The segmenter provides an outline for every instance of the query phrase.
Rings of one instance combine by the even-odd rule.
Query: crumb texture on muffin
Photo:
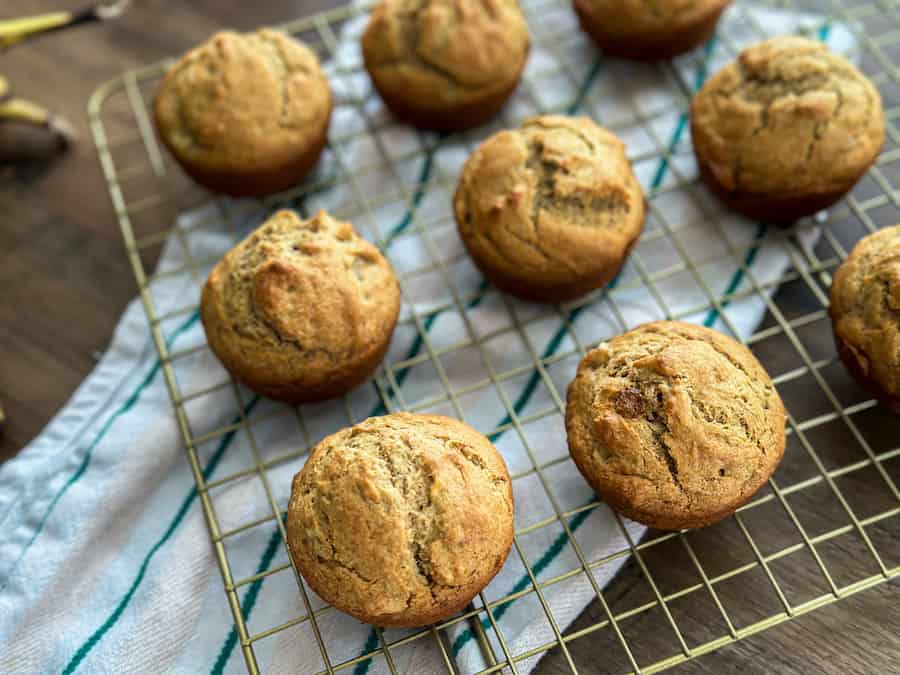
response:
[[[846,59],[829,51],[823,43],[797,37],[778,37],[745,49],[736,60],[717,73],[699,92],[692,103],[692,134],[698,160],[721,188],[727,192],[790,197],[802,197],[848,191],[876,158],[884,142],[884,121],[880,96],[872,83]]]
[[[418,111],[426,120],[430,114],[458,110],[472,115],[478,107],[486,106],[492,110],[508,96],[518,79],[525,62],[530,45],[527,25],[516,0],[383,0],[375,9],[361,41],[365,62],[376,86],[389,105],[403,107],[410,117]]]
[[[751,497],[766,482],[781,459],[785,445],[785,410],[770,378],[748,349],[718,332],[691,324],[663,321],[637,327],[586,354],[568,391],[566,423],[571,455],[588,482],[609,505],[633,519],[657,528],[674,529],[703,526],[727,515]]]
[[[830,311],[835,336],[841,356],[850,369],[865,385],[894,409],[900,411],[900,224],[877,231],[861,240],[835,274],[831,288]]]
[[[294,479],[287,517],[288,540],[294,561],[311,587],[328,602],[366,622],[389,626],[412,626],[433,623],[461,609],[502,568],[513,539],[513,501],[507,468],[496,449],[486,438],[461,422],[441,416],[398,413],[368,420],[330,436],[317,445],[303,469]]]
[[[236,174],[251,176],[297,165],[314,161],[323,146],[332,104],[331,89],[315,54],[302,43],[278,31],[263,29],[251,34],[243,35],[227,31],[218,33],[205,43],[187,53],[167,74],[158,93],[154,108],[157,125],[164,142],[186,169],[207,178],[206,174]]]
[[[309,220],[300,220],[293,211],[280,211],[223,257],[211,273],[202,293],[201,312],[209,343],[224,365],[252,388],[268,396],[290,400],[314,400],[341,392],[371,374],[386,349],[399,311],[400,295],[395,273],[376,247],[359,237],[349,223],[338,221],[322,211]]]
[[[613,277],[644,226],[644,196],[619,139],[585,117],[544,116],[527,119],[520,128],[498,132],[475,150],[463,169],[454,200],[455,215],[461,237],[476,262],[493,282],[510,292],[538,299],[556,300],[575,296],[601,286]]]

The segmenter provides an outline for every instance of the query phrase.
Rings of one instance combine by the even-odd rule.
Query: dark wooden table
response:
[[[88,95],[99,83],[128,68],[181,52],[223,25],[245,29],[306,14],[334,4],[334,0],[243,2],[236,0],[198,0],[190,3],[142,0],[114,25],[90,26],[62,35],[45,37],[0,55],[0,70],[11,79],[18,92],[64,114],[75,123],[82,140],[57,160],[0,168],[0,398],[9,417],[0,442],[0,461],[11,457],[36,435],[92,368],[99,353],[103,352],[121,312],[136,290],[87,128],[84,110]],[[682,672],[887,672],[900,670],[900,604],[896,584],[887,584],[681,666]],[[625,670],[624,656],[607,634],[574,641],[570,648],[581,672],[598,673]],[[621,611],[645,601],[648,588],[632,561],[607,589],[613,611]],[[652,611],[623,625],[627,637],[651,651],[655,645],[671,650],[664,623]],[[6,0],[0,10],[0,18],[83,6],[85,1]],[[668,564],[676,553],[664,547],[646,558],[660,584],[676,584],[683,565]],[[678,617],[703,637],[706,611],[697,605]],[[551,652],[536,671],[544,674],[569,672],[559,653]],[[790,571],[796,585],[814,584],[815,573],[808,566]],[[576,624],[587,626],[604,616],[596,602],[586,610]],[[891,435],[897,421],[877,412],[872,423]],[[741,595],[740,586],[733,591],[748,611],[761,606],[762,598]],[[700,532],[692,542],[700,553],[716,554]],[[897,565],[898,545],[895,527],[886,545]],[[863,480],[854,489],[864,496],[869,488]],[[0,127],[0,142],[13,131]],[[718,547],[731,535],[718,533]],[[847,544],[847,555],[862,555]]]

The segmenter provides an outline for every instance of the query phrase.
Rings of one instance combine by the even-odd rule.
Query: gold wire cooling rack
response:
[[[148,273],[166,240],[187,236],[171,223],[186,209],[221,200],[191,185],[159,148],[147,109],[167,62],[128,72],[101,87],[88,103],[91,127],[186,448],[233,617],[238,643],[250,672],[260,672],[256,650],[261,641],[301,624],[310,626],[321,654],[322,672],[348,671],[378,657],[394,673],[393,652],[419,640],[435,640],[448,673],[459,671],[448,649],[447,629],[467,621],[484,655],[485,672],[512,671],[543,656],[554,672],[660,671],[897,577],[900,572],[900,501],[896,421],[851,382],[834,355],[827,315],[827,292],[833,271],[857,239],[876,228],[900,222],[900,135],[894,125],[900,114],[900,73],[893,63],[900,50],[900,4],[895,0],[846,2],[776,2],[751,4],[816,11],[847,27],[862,47],[861,66],[879,87],[886,103],[888,142],[876,166],[845,202],[833,209],[815,248],[801,244],[801,225],[770,238],[791,262],[778,278],[762,283],[753,275],[751,255],[724,238],[718,258],[730,262],[746,282],[714,290],[699,270],[716,260],[698,258],[685,238],[690,222],[674,220],[658,203],[675,190],[700,191],[679,167],[685,145],[665,141],[652,128],[656,113],[645,113],[631,100],[629,120],[650,129],[653,143],[642,159],[652,158],[668,168],[673,179],[649,194],[651,216],[659,226],[645,233],[641,245],[667,240],[679,257],[676,265],[651,271],[635,253],[638,275],[631,283],[649,290],[669,319],[710,311],[736,336],[727,306],[748,298],[761,298],[767,312],[761,326],[746,341],[771,372],[789,410],[789,443],[784,462],[769,486],[734,516],[712,527],[690,533],[651,533],[598,560],[588,560],[573,533],[573,521],[602,506],[595,502],[566,510],[548,487],[546,475],[565,458],[541,463],[529,445],[528,423],[563,413],[565,393],[549,372],[564,359],[575,362],[593,345],[573,329],[573,312],[604,302],[621,321],[619,288],[557,308],[543,308],[524,320],[514,315],[509,299],[502,300],[510,313],[509,324],[485,335],[468,330],[458,344],[435,346],[428,330],[435,315],[450,309],[465,317],[472,297],[455,290],[433,239],[438,225],[415,211],[424,191],[435,185],[452,192],[455,177],[436,171],[421,184],[391,194],[367,195],[360,185],[366,172],[395,172],[399,162],[427,161],[436,137],[398,156],[379,145],[371,166],[351,174],[337,162],[334,172],[319,172],[310,181],[268,201],[275,206],[332,186],[347,186],[360,214],[391,201],[408,207],[409,228],[402,236],[424,239],[433,263],[401,274],[405,294],[421,273],[439,271],[453,299],[426,312],[415,312],[401,322],[420,342],[419,354],[385,363],[374,380],[385,411],[424,409],[442,400],[457,416],[466,417],[464,394],[478,387],[494,387],[508,415],[492,432],[515,431],[532,461],[518,477],[537,477],[552,507],[552,515],[517,531],[515,549],[527,571],[527,585],[508,595],[471,605],[461,616],[393,640],[376,628],[378,641],[354,658],[334,659],[317,626],[330,607],[317,608],[293,570],[305,612],[252,634],[240,596],[274,574],[291,571],[289,561],[236,579],[227,544],[230,539],[265,522],[276,524],[283,543],[282,505],[275,499],[268,472],[280,463],[300,464],[311,443],[303,410],[289,409],[300,421],[296,452],[263,460],[244,411],[227,426],[200,434],[192,429],[185,407],[211,392],[182,392],[174,368],[206,345],[175,351],[166,342],[165,323],[195,311],[198,295],[185,308],[160,314],[155,305],[153,283],[177,272],[192,275],[198,290],[209,262],[188,257],[184,270]],[[552,629],[553,638],[523,653],[511,654],[495,616],[515,600],[534,593]],[[211,491],[252,474],[259,476],[271,514],[223,531]],[[547,579],[522,553],[522,538],[546,527],[557,527],[578,558],[574,568]],[[207,477],[197,449],[202,443],[244,429],[250,435],[250,468],[213,480]],[[343,7],[281,26],[317,49],[325,62],[336,54],[340,27],[365,11],[357,6]],[[592,583],[594,605],[569,627],[559,625],[544,592],[583,573]],[[500,373],[485,356],[485,343],[502,334],[517,334],[528,347],[528,362]],[[526,414],[511,402],[505,383],[529,373],[550,391],[551,407]],[[447,374],[445,356],[465,347],[484,357],[484,379],[459,388]],[[528,327],[550,318],[560,322],[573,347],[566,352],[540,353],[527,338]],[[702,290],[703,300],[688,311],[672,312],[665,298],[666,282],[677,275],[690,275]],[[647,593],[611,596],[619,581],[603,590],[591,572],[625,557],[631,561],[620,574],[639,580]],[[409,370],[424,364],[432,366],[439,394],[428,400],[409,400],[400,384]],[[683,126],[693,83],[670,63],[652,65],[669,83]],[[366,128],[330,138],[329,152],[338,150],[359,135],[383,130],[362,97],[354,102]],[[527,0],[522,4],[532,26],[551,11],[568,10],[556,0]],[[566,111],[570,103],[547,107],[530,91],[539,111]],[[541,37],[550,54],[558,54],[556,36]],[[752,25],[747,2],[732,8]],[[561,78],[571,76],[561,57],[555,65]],[[347,423],[360,421],[347,404]],[[646,639],[663,631],[670,640]],[[726,34],[719,41],[734,52]],[[497,635],[492,643],[483,626]]]

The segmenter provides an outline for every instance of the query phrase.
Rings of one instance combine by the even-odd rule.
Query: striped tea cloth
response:
[[[483,594],[489,603],[516,593],[517,598],[478,616],[499,661],[546,644],[570,623],[624,563],[626,555],[535,592],[528,570],[540,582],[625,550],[644,533],[640,525],[615,519],[605,506],[578,511],[566,520],[571,539],[554,515],[591,503],[593,494],[568,459],[559,404],[579,359],[578,349],[640,323],[673,315],[748,337],[764,316],[763,298],[739,292],[777,279],[790,263],[776,233],[725,212],[703,189],[682,179],[696,175],[677,81],[668,67],[602,61],[577,28],[569,8],[524,5],[535,41],[523,82],[500,122],[452,139],[417,132],[392,121],[360,72],[342,74],[329,62],[337,103],[331,128],[332,148],[322,160],[319,175],[340,170],[345,180],[292,205],[307,212],[326,207],[352,220],[364,236],[381,239],[391,263],[404,278],[404,315],[386,361],[410,366],[396,370],[389,407],[417,406],[420,410],[463,416],[497,444],[513,474],[519,547]],[[0,472],[0,673],[244,673],[243,659],[176,422],[141,307],[135,300],[121,319],[106,355],[46,430]],[[472,146],[503,124],[513,124],[544,107],[590,115],[621,134],[653,206],[641,244],[611,288],[572,310],[520,303],[489,288],[464,254],[450,216],[450,190]],[[208,350],[196,312],[198,281],[182,270],[189,261],[213,261],[266,217],[262,206],[246,200],[201,208],[178,219],[183,233],[166,244],[151,291],[170,350],[182,355],[173,365],[204,474],[210,482],[296,451],[349,423],[387,410],[375,385],[363,385],[344,400],[292,410],[227,385],[228,376]],[[256,658],[265,673],[308,673],[325,669],[322,646],[331,666],[367,654],[381,645],[376,631],[334,610],[316,614],[317,636],[304,604],[271,513],[266,487],[280,509],[288,502],[290,481],[306,455],[270,464],[263,479],[251,472],[210,491],[221,532],[261,520],[223,542],[234,580],[251,579],[237,593],[250,635],[262,635],[290,621],[292,625],[253,642]],[[799,32],[817,35],[839,51],[853,55],[856,44],[847,26],[827,24],[822,17],[737,5],[727,12],[716,39],[674,63],[684,89],[695,89],[738,48],[768,34]],[[445,673],[445,654],[466,674],[487,665],[468,622],[447,627],[444,655],[431,634],[390,649],[391,663],[400,673]],[[344,70],[358,66],[363,17],[345,25],[335,60]],[[349,669],[358,675],[390,670],[381,652]],[[714,296],[739,293],[733,301],[711,308],[705,285]],[[382,635],[388,644],[418,632],[390,629]],[[802,245],[812,246],[819,232],[812,226],[799,234]],[[539,655],[518,661],[518,672],[533,670]],[[351,101],[363,97],[368,122]],[[309,591],[313,612],[325,605]],[[533,367],[535,357],[544,358],[543,373]],[[648,287],[647,274],[665,277]],[[753,272],[749,280],[735,259]]]

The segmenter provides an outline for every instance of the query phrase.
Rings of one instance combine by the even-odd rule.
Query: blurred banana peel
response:
[[[45,33],[53,32],[88,23],[118,18],[130,4],[131,0],[116,0],[99,3],[85,10],[74,12],[56,12],[35,16],[0,21],[0,52],[24,41]],[[33,126],[46,131],[55,139],[57,148],[63,149],[76,140],[75,128],[60,115],[53,113],[40,104],[14,95],[12,87],[7,78],[0,74],[0,124],[17,123]],[[22,143],[0,142],[0,162],[22,159]]]
[[[73,126],[61,116],[52,113],[42,106],[38,104],[25,99],[12,96],[6,79],[0,74],[0,122],[19,122],[45,128],[59,139],[62,145],[67,145],[77,139],[77,134]]]

